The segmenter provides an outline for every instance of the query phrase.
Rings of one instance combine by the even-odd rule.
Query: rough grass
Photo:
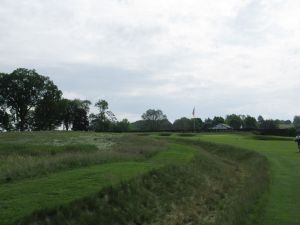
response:
[[[93,133],[63,132],[31,132],[29,133],[8,133],[0,135],[1,144],[0,145],[0,183],[12,182],[27,178],[42,176],[59,171],[103,163],[132,160],[141,160],[147,158],[164,149],[164,143],[150,139],[146,137],[138,137],[131,135],[118,135]]]
[[[172,164],[185,163],[193,158],[195,151],[189,147],[184,148],[176,145],[165,146],[165,151],[161,151],[146,160],[120,162],[103,164],[79,168],[75,168],[71,170],[62,170],[46,176],[27,179],[0,185],[0,194],[1,198],[0,203],[1,210],[0,217],[0,225],[14,224],[13,222],[37,210],[66,204],[76,199],[93,194],[105,187],[128,179],[151,170],[155,168],[159,168],[165,165]]]
[[[177,147],[190,146],[197,150],[197,156],[191,161],[186,158],[183,164],[171,165],[157,169],[145,175],[103,190],[97,194],[78,200],[66,205],[47,210],[40,210],[22,220],[19,224],[48,225],[52,224],[87,225],[129,224],[176,225],[189,224],[226,225],[257,224],[258,215],[255,211],[258,207],[257,203],[268,184],[266,159],[260,155],[249,151],[204,143],[176,140]],[[159,156],[165,159],[166,156]]]
[[[12,162],[8,162],[0,168],[1,173],[4,167],[9,168],[13,171],[11,180],[0,183],[0,225],[21,224],[90,224],[103,224],[107,225],[114,224],[180,225],[185,224],[229,225],[258,224],[259,219],[264,203],[261,199],[268,185],[267,164],[265,158],[254,152],[232,147],[216,145],[198,141],[198,136],[164,136],[156,135],[142,136],[135,134],[122,135],[100,134],[81,132],[39,132],[35,133],[16,133],[0,135],[1,143],[9,145],[24,144],[25,147],[29,145],[53,146],[60,148],[67,145],[92,145],[91,149],[75,150],[56,150],[55,155],[43,150],[33,150],[38,154],[30,154],[29,148],[26,154],[2,149],[3,154],[1,160],[5,157],[12,157]],[[18,169],[14,159],[19,163],[24,162]]]

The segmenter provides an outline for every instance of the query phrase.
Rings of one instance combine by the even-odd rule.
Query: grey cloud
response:
[[[298,91],[300,84],[297,80],[300,71],[298,67],[300,43],[297,23],[300,19],[296,12],[300,7],[291,0],[281,1],[255,0],[229,0],[225,2],[212,2],[192,0],[187,3],[177,0],[156,1],[136,0],[109,1],[86,0],[46,1],[30,0],[12,1],[0,0],[0,67],[2,72],[9,72],[18,67],[35,68],[40,73],[51,77],[60,88],[70,96],[82,96],[94,101],[100,98],[105,98],[110,102],[111,108],[120,118],[128,114],[131,119],[138,119],[147,108],[160,108],[173,120],[182,116],[191,116],[191,109],[196,106],[198,115],[202,118],[215,115],[225,115],[229,113],[260,114],[272,117],[289,118],[294,114],[299,114],[300,108],[296,103],[300,97]],[[284,20],[289,13],[287,9],[293,5],[293,20]]]

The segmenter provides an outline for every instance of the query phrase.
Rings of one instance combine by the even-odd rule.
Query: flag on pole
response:
[[[192,113],[193,117],[195,117],[195,108],[194,106]]]

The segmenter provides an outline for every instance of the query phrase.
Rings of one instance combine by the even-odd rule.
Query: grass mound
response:
[[[228,225],[257,224],[258,213],[262,207],[258,204],[260,198],[268,186],[268,171],[266,159],[257,153],[245,150],[202,142],[193,142],[184,140],[184,144],[198,149],[198,155],[189,163],[177,165],[169,165],[113,187],[107,188],[96,194],[73,202],[67,205],[38,211],[18,222],[18,224],[29,225],[50,225],[55,224],[82,225],[135,224],[162,225],[187,224]],[[182,144],[182,140],[175,141]]]
[[[98,134],[92,133],[88,135],[85,133],[48,132],[34,132],[30,133],[21,133],[19,137],[14,133],[8,133],[0,136],[0,184],[5,183],[12,182],[29,178],[39,177],[64,170],[78,168],[98,164],[113,162],[132,160],[139,160],[148,158],[160,151],[164,149],[165,145],[161,141],[152,139],[148,137],[138,137],[134,135],[116,135]],[[37,139],[33,134],[36,134],[42,141]],[[18,137],[14,143],[13,139]],[[45,138],[49,135],[49,139]],[[59,137],[57,133],[61,134]],[[51,138],[55,138],[53,141]]]

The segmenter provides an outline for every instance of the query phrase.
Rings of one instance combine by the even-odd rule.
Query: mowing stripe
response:
[[[297,147],[293,141],[267,140],[258,140],[253,138],[253,136],[247,135],[221,134],[223,135],[202,135],[195,137],[207,141],[235,146],[257,151],[264,155],[269,159],[271,168],[271,183],[268,203],[267,204],[265,217],[262,225],[300,225],[300,215],[299,211],[300,207],[300,155],[297,151]]]

